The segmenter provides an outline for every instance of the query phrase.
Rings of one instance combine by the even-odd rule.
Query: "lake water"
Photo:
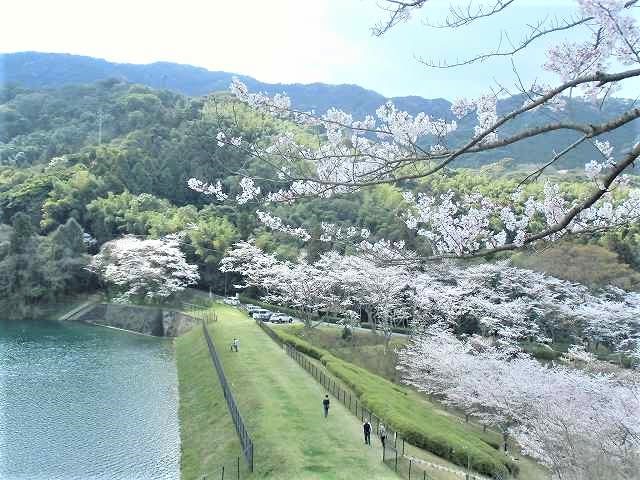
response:
[[[179,478],[180,449],[177,378],[172,345],[169,340],[142,336],[105,328],[72,323],[48,322],[0,322],[0,480],[159,480]]]

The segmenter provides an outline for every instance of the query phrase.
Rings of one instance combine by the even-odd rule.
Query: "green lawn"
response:
[[[364,446],[360,422],[334,399],[328,419],[323,419],[321,401],[325,393],[321,386],[289,357],[241,311],[218,304],[219,322],[210,324],[210,332],[220,354],[228,379],[255,445],[255,478],[292,479],[399,479],[396,475],[382,463],[382,451],[375,439],[372,447]],[[198,338],[203,341],[198,330],[178,341],[180,358],[188,347],[185,342],[189,339]],[[181,419],[191,407],[182,400],[183,390],[188,391],[188,385],[181,385]],[[240,338],[240,353],[230,352],[228,347],[234,337]],[[185,466],[191,461],[183,458],[183,474]],[[183,429],[183,440],[191,432]],[[208,370],[214,376],[212,365]]]
[[[183,480],[201,480],[204,474],[210,479],[220,478],[222,464],[228,470],[234,471],[234,461],[241,452],[241,447],[232,422],[200,327],[197,327],[175,340],[179,385],[180,401],[179,410],[181,437],[181,471]]]

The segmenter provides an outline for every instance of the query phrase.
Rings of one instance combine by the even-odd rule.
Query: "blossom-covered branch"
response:
[[[494,152],[527,139],[546,135],[561,130],[572,130],[581,134],[579,138],[558,147],[553,156],[523,179],[522,184],[537,180],[546,170],[580,145],[592,143],[603,157],[585,161],[585,178],[592,182],[592,190],[579,199],[569,199],[558,185],[547,182],[540,198],[524,198],[517,190],[509,204],[500,204],[477,195],[462,197],[453,192],[437,197],[409,192],[404,195],[411,208],[406,214],[407,225],[425,240],[432,253],[428,258],[481,256],[557,239],[568,233],[583,233],[618,227],[637,220],[640,210],[640,194],[626,186],[624,176],[640,154],[639,146],[612,146],[603,136],[639,120],[640,109],[632,105],[625,111],[600,122],[580,123],[567,118],[513,129],[517,122],[536,109],[545,108],[551,113],[563,112],[568,97],[578,90],[586,101],[604,99],[616,85],[640,76],[638,48],[640,35],[635,18],[628,12],[634,2],[577,0],[577,20],[554,26],[553,31],[587,25],[587,37],[583,43],[559,43],[550,49],[543,68],[558,75],[560,82],[557,86],[535,84],[525,91],[525,102],[510,112],[498,114],[498,94],[489,93],[474,99],[460,98],[451,105],[451,113],[457,120],[435,117],[423,112],[413,115],[399,110],[389,101],[363,119],[356,119],[348,113],[332,107],[324,113],[306,112],[295,108],[288,96],[251,93],[242,82],[235,79],[230,88],[237,99],[267,116],[293,123],[309,135],[303,139],[289,130],[275,135],[265,144],[247,140],[227,129],[218,132],[217,144],[236,149],[273,169],[277,188],[261,195],[260,189],[247,179],[241,180],[242,193],[235,199],[241,204],[251,199],[268,202],[291,202],[313,196],[323,198],[356,192],[363,188],[390,183],[403,186],[453,167],[464,158],[486,152]],[[481,18],[489,18],[515,3],[502,0],[483,7],[452,10],[451,27],[458,28]],[[381,31],[398,23],[429,2],[387,0],[390,18]],[[270,227],[306,239],[312,238],[302,225],[290,226],[260,207],[260,219]],[[475,126],[470,138],[452,140],[452,134],[458,131],[458,120],[475,115]],[[192,179],[190,187],[221,199],[224,195],[217,185]],[[610,63],[630,67],[616,73],[607,73]],[[522,49],[536,38],[549,32],[535,27],[537,33],[523,44]],[[609,145],[604,155],[598,145]],[[336,238],[322,234],[321,240]]]

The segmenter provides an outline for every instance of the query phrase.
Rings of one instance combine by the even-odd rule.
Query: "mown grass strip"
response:
[[[207,478],[219,478],[223,464],[228,472],[234,472],[237,467],[237,457],[241,455],[241,447],[232,421],[202,333],[202,328],[198,326],[175,340],[180,399],[179,410],[181,441],[181,479],[186,480],[201,480],[205,474]]]
[[[274,329],[282,340],[302,352],[321,361],[329,371],[342,381],[359,396],[364,405],[404,437],[410,443],[463,467],[470,461],[476,471],[489,475],[516,473],[518,467],[505,455],[497,450],[497,443],[492,445],[456,421],[431,409],[427,408],[425,402],[418,402],[414,392],[391,382],[362,368],[340,359],[326,351],[280,329]]]
[[[255,478],[310,480],[350,480],[355,479],[398,480],[397,475],[382,463],[382,451],[378,441],[371,446],[364,445],[361,423],[339,402],[332,401],[329,417],[325,419],[322,413],[322,399],[327,392],[256,325],[256,323],[239,310],[220,305],[216,309],[220,321],[210,324],[208,328],[224,367],[226,375],[255,447]],[[234,337],[240,339],[239,353],[232,352],[229,347]]]

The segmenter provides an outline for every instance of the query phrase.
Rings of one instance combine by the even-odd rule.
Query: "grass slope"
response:
[[[325,393],[320,385],[291,359],[243,313],[235,309],[220,305],[216,307],[220,320],[210,325],[210,332],[222,359],[226,374],[255,445],[255,478],[292,479],[337,479],[372,478],[379,480],[399,478],[381,462],[382,450],[375,439],[372,448],[364,445],[359,421],[333,399],[329,419],[323,419],[321,401]],[[234,337],[240,338],[240,353],[229,351],[229,345]]]
[[[233,467],[235,458],[241,454],[241,448],[220,386],[200,327],[197,327],[176,340],[176,351],[180,399],[179,412],[181,436],[181,476],[183,480],[201,480],[204,474],[209,478],[220,478],[221,466],[225,465],[227,471]]]

